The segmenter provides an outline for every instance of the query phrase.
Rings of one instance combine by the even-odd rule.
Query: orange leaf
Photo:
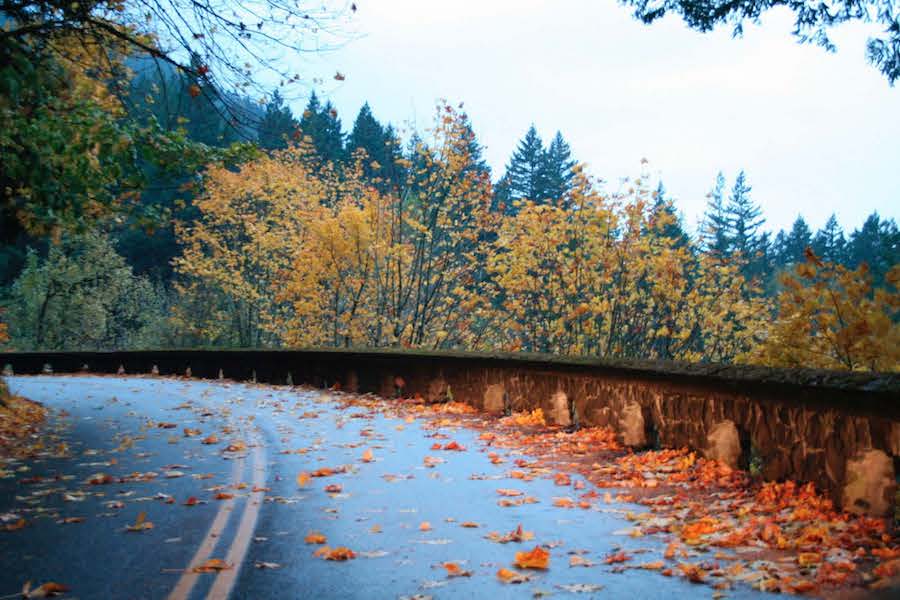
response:
[[[126,530],[132,532],[137,532],[149,530],[153,528],[153,523],[145,520],[146,518],[146,512],[143,511],[138,514],[135,524],[126,526]]]
[[[515,566],[519,568],[544,569],[548,568],[550,553],[539,546],[537,546],[529,552],[517,552],[515,556]]]
[[[362,462],[372,462],[374,459],[374,457],[371,449],[367,449],[363,454],[361,458]]]
[[[453,562],[446,562],[442,565],[448,573],[448,577],[456,577],[465,576],[467,577],[472,575],[471,571],[467,571],[462,569],[459,565]]]
[[[206,573],[217,572],[231,569],[233,565],[227,563],[221,559],[208,559],[202,564],[193,568],[193,572],[198,573]]]
[[[327,540],[325,536],[318,532],[314,531],[307,534],[304,541],[308,544],[325,544]]]
[[[531,578],[528,575],[504,568],[502,568],[497,571],[497,577],[502,581],[506,583],[519,584],[527,581]]]
[[[432,528],[431,524],[427,521],[423,521],[419,526],[419,530],[424,532],[432,530]]]
[[[298,487],[304,487],[309,484],[310,479],[310,475],[306,472],[302,472],[297,476],[296,480]]]
[[[235,496],[233,494],[224,492],[220,492],[216,494],[214,498],[217,500],[226,500],[231,499]]]
[[[326,560],[337,561],[345,561],[349,559],[353,559],[357,556],[353,551],[348,548],[344,547],[338,547],[326,553],[325,558]]]

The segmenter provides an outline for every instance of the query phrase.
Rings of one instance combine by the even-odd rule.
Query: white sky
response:
[[[591,173],[614,184],[620,177],[639,174],[641,157],[648,158],[652,174],[660,175],[691,228],[697,222],[717,172],[723,170],[730,184],[741,167],[747,172],[753,199],[763,207],[768,229],[788,228],[799,212],[815,230],[834,212],[847,231],[859,226],[874,209],[884,217],[900,218],[900,84],[892,89],[882,75],[865,61],[865,39],[872,26],[848,24],[835,31],[836,55],[812,45],[798,45],[791,35],[791,14],[777,11],[765,15],[762,26],[746,26],[743,39],[732,39],[728,28],[707,35],[688,30],[676,16],[646,27],[614,0],[453,0],[359,0],[354,25],[360,36],[340,49],[317,58],[305,67],[327,80],[322,93],[333,100],[347,130],[366,99],[380,121],[429,127],[436,99],[463,101],[497,179],[514,148],[532,121],[546,143],[558,128],[571,145],[575,158],[588,164]],[[331,78],[338,69],[347,79],[339,84]],[[302,113],[303,99],[293,102],[295,113]]]

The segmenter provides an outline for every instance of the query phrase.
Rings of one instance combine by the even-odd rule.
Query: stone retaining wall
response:
[[[193,377],[247,380],[281,384],[288,382],[374,393],[387,397],[419,395],[429,401],[458,400],[494,413],[542,408],[549,420],[560,425],[606,425],[616,430],[623,443],[634,448],[686,446],[743,468],[752,468],[768,480],[791,479],[813,482],[846,509],[883,516],[894,510],[897,468],[900,464],[900,378],[896,375],[866,375],[813,371],[629,361],[606,361],[536,356],[322,350],[300,351],[226,351],[200,350],[105,353],[10,353],[0,357],[0,362],[18,373],[40,373],[49,365],[54,372],[149,373],[155,368],[161,375],[184,375],[188,369]]]

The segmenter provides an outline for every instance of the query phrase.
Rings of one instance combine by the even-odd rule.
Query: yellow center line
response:
[[[198,578],[199,574],[195,572],[194,568],[200,566],[210,558],[218,540],[227,525],[235,503],[235,499],[231,498],[221,502],[213,522],[205,537],[198,548],[193,558],[168,597],[168,600],[183,600],[188,598]],[[243,456],[234,460],[232,472],[232,483],[236,484],[240,482],[243,474],[245,463]]]
[[[235,584],[248,550],[265,495],[263,491],[251,492],[245,504],[240,523],[225,560],[233,568],[219,572],[207,596],[207,600],[225,600],[230,594]],[[253,446],[253,474],[252,489],[262,488],[266,481],[266,473],[263,447],[257,438]]]

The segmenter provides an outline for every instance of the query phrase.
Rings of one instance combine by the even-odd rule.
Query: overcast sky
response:
[[[900,218],[900,85],[892,89],[882,75],[864,60],[866,25],[843,26],[833,34],[839,50],[833,55],[816,46],[798,45],[791,36],[791,14],[777,11],[766,15],[761,26],[748,26],[742,39],[732,39],[727,28],[708,35],[690,31],[674,16],[646,27],[613,0],[554,1],[520,0],[360,0],[353,22],[359,37],[306,65],[327,80],[322,92],[334,101],[347,130],[366,99],[380,121],[429,127],[436,99],[464,102],[497,179],[516,144],[533,121],[545,142],[559,129],[570,144],[575,157],[613,188],[620,177],[639,174],[641,158],[648,158],[651,173],[661,177],[692,228],[700,215],[719,169],[731,183],[740,168],[746,171],[754,200],[762,206],[770,229],[787,228],[800,213],[815,230],[834,212],[847,230],[857,227],[873,209],[890,218]],[[336,83],[331,76],[339,69],[347,79]],[[298,99],[292,106],[299,115],[305,102]]]

